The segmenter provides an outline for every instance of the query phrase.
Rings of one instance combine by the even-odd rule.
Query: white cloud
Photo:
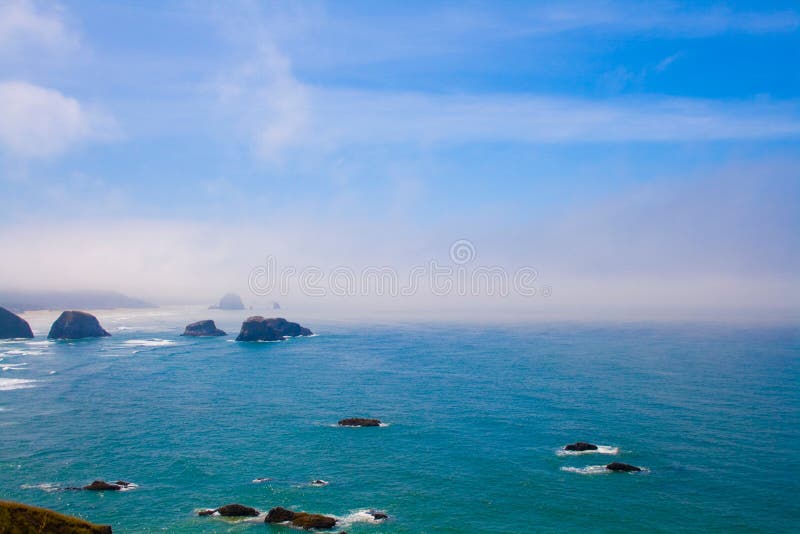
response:
[[[108,139],[115,134],[116,127],[112,118],[97,110],[89,109],[74,98],[64,95],[58,91],[19,81],[0,82],[0,146],[15,157],[26,158],[46,157],[59,154],[81,143],[91,141]]]
[[[46,4],[47,8],[43,9],[32,1],[28,0],[3,0],[0,4],[0,55],[9,56],[22,53],[22,51],[41,50],[58,53],[62,53],[76,49],[79,45],[79,37],[65,24],[63,12],[53,3]]]

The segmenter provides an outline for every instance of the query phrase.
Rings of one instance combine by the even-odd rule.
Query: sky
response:
[[[445,317],[509,314],[519,318],[800,318],[800,6],[795,2],[659,2],[593,1],[529,2],[312,2],[74,1],[0,0],[0,289],[111,289],[164,304],[209,302],[232,290],[256,306],[277,300],[296,309],[426,312]],[[515,288],[503,295],[479,289],[438,295],[429,276],[433,263],[474,281],[475,270],[500,269],[510,282],[518,272],[534,273],[534,296]],[[427,271],[421,286],[403,296],[368,289],[343,296],[330,290],[333,271],[342,267],[363,281],[365,269],[390,269],[404,281],[417,266]],[[299,272],[285,290],[253,282],[271,264],[274,272]],[[467,258],[452,256],[461,244]],[[308,290],[323,285],[324,296]]]

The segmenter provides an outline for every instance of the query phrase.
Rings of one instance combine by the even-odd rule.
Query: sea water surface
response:
[[[800,329],[795,327],[668,324],[546,324],[510,325],[323,322],[286,314],[320,335],[274,343],[233,343],[244,313],[193,309],[96,312],[112,338],[53,343],[44,339],[55,314],[27,314],[38,336],[34,340],[0,342],[0,497],[51,508],[113,526],[115,532],[292,532],[287,527],[196,516],[199,509],[237,502],[264,510],[277,506],[338,516],[349,533],[645,531],[792,532],[800,528]],[[57,491],[63,487],[84,485],[97,478],[134,481],[139,487],[125,492]],[[185,323],[211,317],[231,335],[218,338],[182,338]],[[559,448],[578,439],[605,445],[613,454],[564,455]],[[335,421],[348,416],[378,417],[388,425],[380,428],[338,428]],[[609,473],[601,467],[612,460],[645,467],[637,474]],[[374,524],[361,512],[371,508],[389,513],[390,520]],[[324,487],[309,485],[315,478],[330,482]]]

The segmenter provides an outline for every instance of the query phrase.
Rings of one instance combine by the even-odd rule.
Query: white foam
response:
[[[368,512],[373,511],[378,511],[373,509],[361,509],[353,512],[345,516],[340,517],[336,517],[337,521],[337,528],[340,526],[345,528],[355,523],[363,523],[378,524],[386,520],[384,519],[376,519]]]
[[[55,484],[47,482],[46,483],[36,484],[34,485],[24,484],[20,486],[23,489],[38,489],[49,493],[59,491],[61,488]]]
[[[562,471],[575,473],[585,475],[589,475],[604,474],[611,473],[611,471],[607,469],[605,465],[593,465],[580,468],[576,467],[572,467],[564,466],[560,468]]]
[[[35,387],[36,380],[24,379],[0,378],[0,391],[7,391],[14,390],[31,388]]]
[[[124,344],[129,346],[150,347],[157,347],[173,345],[176,343],[174,341],[155,338],[153,339],[136,339],[128,340],[123,342]]]
[[[309,485],[315,487],[323,487],[329,485],[329,482],[321,479],[317,479],[310,482]]]
[[[272,480],[272,478],[266,477],[261,477],[252,480],[252,483],[258,484],[270,481]]]
[[[121,485],[120,490],[118,490],[122,492],[125,491],[130,491],[135,489],[139,487],[137,484],[133,483],[129,483],[126,485]]]
[[[49,340],[44,340],[42,341],[29,341],[25,343],[28,345],[37,346],[41,346],[54,344],[54,342]]]
[[[25,367],[29,364],[25,363],[20,363],[18,364],[6,364],[1,367],[0,368],[1,371],[17,370]]]
[[[555,452],[559,456],[576,456],[588,454],[594,454],[617,455],[619,452],[619,448],[611,446],[603,445],[598,445],[596,450],[577,451],[573,451],[565,450],[563,447]]]

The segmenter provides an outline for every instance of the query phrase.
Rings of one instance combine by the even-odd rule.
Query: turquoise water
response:
[[[637,531],[794,531],[800,523],[800,460],[800,329],[784,327],[547,324],[508,326],[326,323],[293,316],[320,335],[278,343],[241,344],[230,342],[244,314],[202,313],[186,316],[140,313],[98,315],[113,337],[75,342],[44,343],[49,315],[31,320],[40,337],[31,342],[4,342],[0,352],[0,497],[39,505],[113,525],[115,532],[292,532],[288,528],[196,517],[197,509],[238,502],[265,510],[277,505],[346,518],[349,533]],[[212,316],[232,337],[189,340],[178,335],[187,322]],[[140,487],[119,493],[52,491],[57,487],[85,484],[96,478],[130,480]],[[558,456],[558,447],[580,439],[620,448],[617,455]],[[646,467],[638,474],[584,474],[563,469],[601,465],[615,460]],[[333,423],[345,416],[379,417],[389,425],[382,428],[337,428]],[[372,508],[386,511],[392,518],[384,523],[350,522],[358,511]],[[323,488],[307,485],[317,477],[331,482]]]

